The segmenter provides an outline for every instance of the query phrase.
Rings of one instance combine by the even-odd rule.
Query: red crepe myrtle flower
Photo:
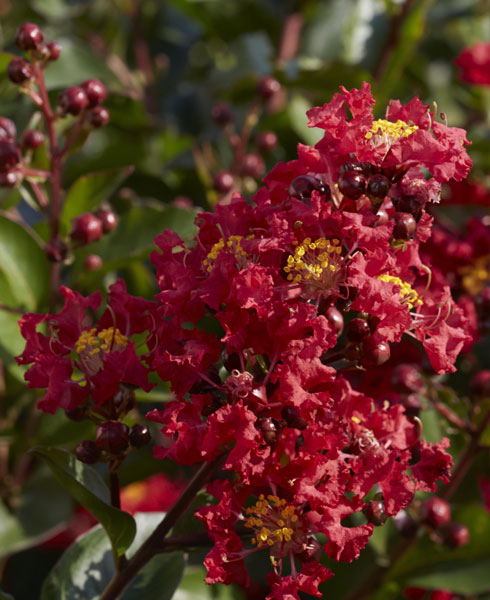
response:
[[[87,312],[96,310],[101,302],[100,294],[96,292],[85,298],[75,291],[62,287],[61,291],[65,299],[65,305],[58,314],[39,315],[28,312],[20,321],[21,332],[26,341],[25,351],[16,359],[19,364],[32,364],[25,376],[31,388],[47,388],[46,394],[39,402],[39,409],[52,414],[59,408],[69,410],[87,401],[98,407],[115,396],[121,384],[140,387],[148,392],[153,386],[148,381],[148,368],[142,361],[146,357],[137,355],[137,344],[130,339],[132,335],[154,330],[154,303],[128,295],[121,279],[110,287],[106,309],[96,323],[91,322]],[[37,327],[42,323],[46,323],[48,335],[38,332]]]
[[[490,42],[485,42],[481,41],[469,47],[464,48],[460,54],[455,60],[455,64],[462,69],[460,76],[463,82],[477,85],[490,86]]]

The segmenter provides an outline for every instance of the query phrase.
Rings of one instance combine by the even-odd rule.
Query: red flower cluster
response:
[[[416,99],[405,105],[391,101],[384,119],[373,119],[373,100],[367,83],[359,90],[343,90],[330,103],[309,112],[310,124],[325,129],[324,138],[314,147],[299,145],[297,160],[276,165],[251,203],[238,195],[212,212],[198,215],[195,242],[189,246],[168,230],[155,239],[159,250],[152,254],[159,287],[158,304],[128,297],[120,281],[111,288],[108,308],[96,326],[85,324],[85,311],[99,306],[98,294],[85,299],[65,288],[66,306],[57,316],[26,315],[21,326],[28,345],[18,362],[34,364],[26,374],[32,387],[49,387],[40,407],[50,412],[92,401],[98,406],[111,400],[122,383],[148,388],[148,369],[169,381],[177,399],[147,416],[161,424],[170,444],[155,448],[155,456],[182,464],[209,463],[223,455],[223,469],[233,475],[228,479],[214,479],[208,489],[219,501],[196,512],[215,543],[205,562],[208,582],[248,582],[243,558],[257,550],[268,554],[272,567],[269,599],[298,598],[298,590],[320,597],[318,586],[333,574],[317,560],[322,549],[316,534],[326,535],[325,553],[336,561],[353,561],[368,542],[374,523],[358,521],[375,492],[381,495],[386,516],[395,515],[412,500],[415,490],[434,491],[437,479],[448,480],[451,463],[447,438],[434,445],[421,440],[419,423],[408,411],[400,396],[383,386],[369,385],[369,375],[388,360],[399,342],[413,343],[417,354],[424,348],[436,373],[453,372],[456,356],[470,339],[464,311],[454,303],[447,282],[430,277],[419,247],[430,237],[432,220],[424,207],[439,200],[440,181],[465,178],[470,168],[465,131],[438,123],[429,108]],[[419,381],[406,369],[397,375],[409,390],[418,392]],[[148,333],[144,354],[138,352],[131,335]],[[36,326],[44,320],[51,329],[48,336],[36,332]],[[433,175],[426,179],[423,167]]]
[[[451,298],[449,286],[431,281],[419,250],[421,243],[430,237],[432,219],[425,210],[426,203],[439,201],[440,181],[465,178],[471,165],[465,150],[465,131],[437,123],[429,108],[416,99],[404,106],[392,101],[384,119],[373,120],[370,87],[365,83],[361,90],[343,90],[330,103],[309,112],[310,125],[325,128],[325,137],[313,148],[300,145],[298,160],[277,165],[251,203],[237,195],[214,212],[198,215],[195,243],[188,248],[176,234],[166,231],[155,239],[160,251],[152,253],[160,289],[158,344],[152,356],[152,366],[170,385],[178,398],[162,411],[155,410],[147,417],[163,424],[162,432],[174,441],[167,447],[157,447],[154,455],[186,464],[211,461],[226,452],[223,468],[234,473],[231,480],[214,480],[208,489],[220,502],[197,511],[215,544],[205,561],[208,583],[248,582],[244,558],[254,551],[267,551],[272,565],[270,599],[298,598],[298,590],[319,596],[318,585],[333,574],[319,563],[318,532],[326,535],[325,553],[335,560],[350,561],[357,557],[374,530],[371,522],[349,527],[348,517],[364,511],[373,489],[382,493],[386,515],[394,515],[410,502],[415,490],[434,491],[437,478],[447,481],[451,462],[446,438],[436,445],[421,441],[418,423],[408,418],[398,396],[364,385],[361,393],[352,371],[368,374],[390,358],[390,346],[406,338],[424,347],[436,373],[452,372],[456,357],[469,339],[465,316]],[[434,177],[426,180],[421,170],[424,166]]]
[[[21,333],[27,341],[25,351],[16,359],[19,364],[33,364],[24,375],[31,388],[47,388],[47,392],[39,404],[39,408],[48,413],[54,413],[58,407],[70,411],[75,409],[99,412],[102,405],[106,418],[117,418],[123,411],[130,395],[128,388],[135,386],[148,391],[153,387],[148,380],[148,367],[144,364],[145,356],[151,343],[151,333],[146,337],[139,335],[140,346],[130,340],[132,336],[154,330],[155,318],[155,303],[128,295],[123,280],[119,280],[110,287],[106,309],[96,324],[90,317],[101,303],[101,294],[97,292],[85,298],[75,291],[62,287],[61,291],[65,299],[65,305],[59,313],[44,315],[26,313],[20,321]],[[47,336],[36,329],[43,323],[47,326]]]
[[[490,86],[490,42],[485,42],[481,41],[470,47],[465,47],[454,63],[462,69],[461,78],[464,82],[477,85]]]

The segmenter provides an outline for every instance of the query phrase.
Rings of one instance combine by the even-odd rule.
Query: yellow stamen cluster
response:
[[[88,353],[89,355],[93,355],[110,351],[116,346],[119,348],[125,348],[128,342],[128,338],[120,332],[121,331],[117,328],[110,327],[97,332],[96,327],[82,332],[75,345],[75,349],[78,354]]]
[[[400,289],[399,293],[402,299],[402,302],[406,303],[411,310],[415,305],[422,305],[423,303],[417,292],[413,289],[409,283],[401,280],[400,278],[386,274],[378,276],[378,279],[385,282],[394,284],[398,285]]]
[[[235,255],[236,258],[243,257],[247,257],[246,253],[241,246],[241,241],[244,239],[253,239],[253,235],[243,238],[243,236],[235,235],[227,237],[226,242],[222,237],[218,242],[214,244],[206,259],[203,261],[203,265],[209,273],[211,272],[214,266],[214,262],[218,256],[223,251]]]
[[[418,126],[414,125],[409,125],[400,119],[395,122],[388,121],[384,119],[379,119],[374,121],[370,131],[365,134],[365,139],[371,139],[375,135],[379,135],[393,139],[397,139],[403,137],[408,137],[418,129]]]
[[[271,547],[280,542],[280,544],[291,541],[295,532],[295,524],[298,520],[295,507],[277,496],[268,494],[267,498],[262,494],[254,506],[245,509],[245,513],[249,516],[245,523],[245,527],[255,529],[257,535],[250,540],[259,547],[267,546]]]
[[[462,278],[462,284],[466,291],[473,295],[477,294],[486,286],[490,279],[490,255],[482,256],[475,260],[473,264],[461,267],[459,270],[459,274]]]
[[[312,280],[320,281],[324,276],[325,271],[335,272],[338,267],[338,259],[334,260],[342,251],[339,240],[335,238],[331,241],[325,238],[319,238],[313,242],[310,238],[306,238],[302,243],[297,246],[293,255],[289,255],[287,259],[287,265],[283,268],[287,275],[287,280],[296,283]]]

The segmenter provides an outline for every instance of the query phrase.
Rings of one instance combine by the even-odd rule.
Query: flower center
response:
[[[325,238],[319,238],[313,242],[311,238],[307,238],[297,246],[294,253],[288,256],[287,263],[283,270],[287,273],[287,280],[296,283],[306,283],[313,286],[316,289],[326,290],[330,289],[336,285],[338,281],[343,261],[341,254],[342,248],[338,239],[329,240]]]
[[[422,305],[423,303],[418,294],[411,286],[408,282],[403,282],[400,278],[386,274],[378,275],[378,279],[385,282],[394,284],[398,285],[400,289],[399,293],[402,299],[402,303],[406,303],[411,310],[415,305]]]
[[[75,344],[75,349],[79,356],[84,368],[88,375],[95,375],[102,367],[104,354],[115,351],[121,351],[127,346],[128,338],[120,332],[118,328],[111,327],[99,331],[95,328],[83,331]]]
[[[209,273],[214,268],[214,264],[219,254],[224,252],[235,256],[239,265],[246,266],[246,260],[242,260],[248,256],[241,246],[241,241],[244,239],[253,239],[253,235],[243,238],[243,236],[235,235],[227,237],[226,242],[222,237],[218,242],[214,244],[211,250],[207,255],[206,259],[203,261],[203,265]]]
[[[462,279],[462,285],[468,293],[475,295],[481,291],[487,284],[490,278],[490,255],[480,257],[474,261],[474,264],[461,267],[458,272]]]
[[[409,125],[405,122],[401,120],[397,120],[395,123],[384,119],[379,119],[374,121],[370,130],[365,135],[365,139],[370,139],[375,135],[377,135],[385,138],[387,142],[394,139],[398,139],[402,137],[407,137],[414,133],[419,127],[415,125]]]
[[[287,503],[285,499],[281,499],[277,496],[271,495],[265,497],[262,493],[255,505],[245,509],[245,513],[249,515],[245,523],[245,527],[253,529],[255,534],[251,541],[258,548],[268,547],[272,555],[279,559],[287,555],[292,551],[301,551],[304,545],[305,535],[305,526],[299,517],[295,506]]]

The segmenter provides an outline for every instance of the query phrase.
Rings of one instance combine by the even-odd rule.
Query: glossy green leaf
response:
[[[206,600],[206,598],[220,600],[236,600],[237,596],[231,586],[217,584],[213,585],[206,584],[204,580],[206,575],[205,569],[201,567],[188,567],[185,571],[174,600]]]
[[[72,455],[62,450],[51,447],[37,447],[34,451],[45,460],[62,486],[101,523],[110,539],[116,555],[121,555],[127,550],[134,538],[136,531],[136,526],[133,518],[127,513],[110,506],[109,502],[110,498],[109,490],[102,479],[94,469],[79,461]]]
[[[1,215],[0,217],[0,279],[1,283],[0,292],[0,301],[9,304],[15,308],[21,308],[31,311],[36,310],[46,299],[48,291],[49,279],[48,264],[44,253],[40,247],[22,226]]]
[[[78,600],[82,598],[89,598],[94,600],[99,597],[115,573],[115,568],[112,560],[110,544],[101,526],[96,526],[77,540],[63,555],[48,576],[43,586],[40,600]],[[176,553],[157,555],[140,571],[122,595],[122,600],[170,600],[179,584],[184,568],[184,554]],[[138,532],[127,554],[129,559],[163,518],[163,513],[140,513],[135,516]]]
[[[75,181],[68,191],[64,204],[61,220],[62,226],[67,233],[70,228],[72,219],[80,214],[94,210],[116,190],[124,180],[129,176],[132,171],[132,167],[125,167],[127,168],[91,173],[81,177]]]

